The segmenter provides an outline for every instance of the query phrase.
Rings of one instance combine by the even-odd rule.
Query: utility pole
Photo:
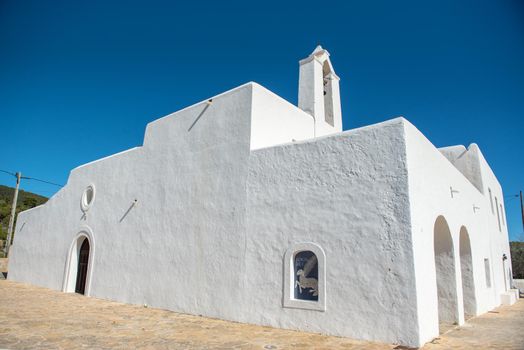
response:
[[[12,234],[13,230],[16,210],[18,194],[20,182],[22,176],[21,172],[17,172],[15,175],[17,179],[12,205],[11,212],[8,229],[7,238],[4,248],[4,257],[8,257],[10,245],[11,245]]]
[[[523,228],[523,232],[524,230],[524,209],[523,194],[521,189],[520,193],[520,197],[521,211],[522,222]]]

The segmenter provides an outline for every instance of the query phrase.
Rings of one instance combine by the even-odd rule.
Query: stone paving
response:
[[[7,276],[8,259],[9,258],[0,258],[0,280],[5,279],[6,274]],[[1,247],[1,243],[0,245]]]
[[[59,292],[10,281],[2,280],[0,284],[0,348],[13,349],[74,349],[78,348],[97,349],[269,349],[361,349],[365,350],[406,349],[395,345],[360,341],[350,339],[236,323],[125,304]],[[488,314],[472,319],[464,326],[453,330],[427,344],[423,349],[524,349],[524,300],[520,300],[515,306],[502,307]]]

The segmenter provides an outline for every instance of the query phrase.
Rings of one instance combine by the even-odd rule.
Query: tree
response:
[[[524,279],[524,242],[510,242],[510,247],[513,272],[513,278],[518,279]]]

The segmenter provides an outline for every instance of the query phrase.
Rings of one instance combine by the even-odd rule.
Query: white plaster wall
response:
[[[398,120],[309,142],[299,142],[250,152],[250,117],[254,100],[264,104],[268,94],[251,83],[214,98],[211,104],[204,102],[148,124],[144,146],[87,164],[72,171],[67,186],[43,206],[20,214],[8,278],[62,290],[67,269],[68,251],[82,229],[92,234],[95,253],[90,272],[92,280],[87,293],[92,296],[230,320],[415,345],[417,337],[414,285],[410,237],[407,231],[409,219],[402,125]],[[316,243],[326,252],[327,276],[326,312],[282,308],[284,252],[293,244],[308,241]],[[88,185],[95,185],[96,197],[85,217],[80,209],[81,194]],[[272,101],[278,107],[281,100]]]
[[[419,322],[421,343],[428,341],[438,335],[438,312],[434,252],[433,247],[434,224],[438,216],[442,215],[449,225],[453,241],[454,247],[459,323],[464,323],[463,295],[460,259],[459,235],[462,226],[466,227],[470,239],[477,314],[481,314],[499,305],[502,290],[499,283],[493,283],[491,288],[486,287],[484,267],[484,258],[490,258],[492,280],[500,280],[503,269],[498,267],[498,258],[504,250],[497,240],[507,241],[507,231],[494,236],[492,215],[489,208],[489,198],[481,193],[465,176],[410,123],[406,121],[407,152],[409,179],[409,189],[417,287]],[[496,179],[487,177],[484,172],[487,165],[480,162],[479,168],[483,172],[480,178],[476,175],[484,186],[491,184],[501,199],[500,186],[495,187]],[[450,187],[459,192],[451,196]],[[483,159],[479,151],[479,160]]]
[[[509,239],[507,226],[501,222],[501,229],[498,228],[496,207],[492,213],[489,197],[489,193],[488,188],[491,189],[493,197],[498,199],[498,203],[504,205],[503,200],[504,196],[500,185],[488,164],[479,149],[479,161],[484,187],[484,209],[485,223],[484,230],[486,235],[489,239],[485,242],[489,244],[490,251],[485,253],[485,257],[490,259],[492,280],[491,296],[487,299],[492,302],[488,302],[481,310],[485,312],[496,306],[500,305],[500,296],[509,286],[509,279],[505,278],[509,270],[511,255],[510,257]],[[503,266],[502,257],[503,253],[507,255],[508,259],[506,266]],[[500,218],[502,221],[502,213],[500,213]],[[505,206],[504,208],[504,216],[505,214]],[[504,217],[504,223],[506,222]]]
[[[251,122],[251,150],[292,142],[314,138],[314,117],[261,86],[257,84],[253,84],[253,104]]]
[[[72,171],[67,186],[42,207],[21,214],[12,253],[9,278],[55,289],[62,289],[68,252],[72,242],[83,226],[89,227],[94,236],[96,253],[90,295],[98,297],[227,319],[239,319],[242,314],[240,282],[244,258],[242,254],[245,243],[245,188],[250,150],[250,122],[252,94],[252,83],[213,98],[212,104],[200,103],[149,124],[147,128],[143,147],[82,166]],[[94,183],[96,190],[96,199],[84,219],[80,208],[80,200],[84,187]]]
[[[462,145],[439,148],[439,151],[467,178],[480,192],[484,193],[484,187],[482,181],[482,176],[480,168],[479,156],[480,150],[476,144],[471,144],[467,149]]]
[[[524,279],[513,279],[513,284],[514,288],[515,288],[519,289],[520,293],[524,293]]]
[[[243,321],[272,326],[304,330],[363,339],[418,345],[414,273],[411,246],[404,137],[402,120],[396,119],[388,122],[306,142],[302,142],[258,150],[251,153],[249,177],[247,185],[248,201],[248,231],[245,283],[241,287],[246,290],[248,302]],[[301,242],[317,243],[326,253],[326,312],[282,307],[283,258],[287,248]]]
[[[475,144],[471,144],[464,156],[460,157],[463,163],[455,162],[452,163],[484,194],[484,209],[483,213],[487,222],[485,227],[490,247],[490,256],[486,256],[490,261],[492,272],[492,282],[494,285],[492,292],[496,305],[500,305],[500,295],[510,287],[509,280],[509,271],[511,263],[508,229],[506,225],[504,197],[501,186],[478,146]],[[493,212],[491,209],[491,202],[489,198],[489,189],[493,198]],[[508,259],[504,264],[502,258],[503,253],[507,255]],[[499,216],[497,218],[497,209],[494,204],[498,202]],[[501,221],[499,230],[498,220]],[[487,311],[491,308],[488,308],[481,312]],[[499,209],[502,204],[503,210]]]
[[[87,293],[92,296],[237,321],[418,346],[438,333],[433,246],[433,224],[439,214],[448,220],[458,257],[457,237],[462,224],[470,234],[476,286],[484,281],[484,271],[477,265],[486,255],[492,259],[494,287],[490,290],[477,288],[478,311],[486,310],[497,305],[502,273],[493,260],[507,244],[507,231],[495,235],[484,232],[483,227],[493,227],[493,215],[487,219],[472,210],[472,204],[486,207],[486,198],[408,122],[401,118],[372,126],[317,139],[252,150],[277,143],[310,137],[310,117],[256,84],[250,83],[148,124],[143,146],[78,167],[71,172],[67,185],[44,205],[19,215],[8,278],[60,290],[64,284],[69,251],[74,239],[84,230],[92,233],[95,253],[90,272],[92,280]],[[282,307],[284,254],[290,246],[304,242],[317,243],[326,252],[326,312]],[[88,185],[95,185],[96,199],[85,216],[80,208],[81,195]],[[490,185],[499,198],[504,198],[495,178],[488,182],[483,174],[483,184]],[[449,199],[449,185],[462,191],[458,197]],[[273,134],[270,122],[288,126]],[[457,284],[460,285],[460,266],[457,262]]]
[[[300,63],[299,70],[298,103],[298,107],[307,113],[313,116],[317,119],[322,120],[324,119],[323,90],[323,82],[322,63],[311,56]]]
[[[509,270],[511,265],[511,257],[509,243],[509,237],[505,214],[506,210],[504,200],[504,194],[501,186],[492,170],[480,150],[478,150],[478,157],[483,180],[485,199],[486,212],[488,219],[488,225],[486,228],[489,232],[491,251],[491,257],[494,280],[495,287],[493,291],[497,304],[500,304],[500,294],[510,288]],[[500,204],[504,211],[499,213],[501,222],[500,231],[498,224],[496,207],[492,212],[490,208],[489,193],[488,189],[492,190],[492,196],[497,198],[500,211]],[[503,264],[502,257],[504,253],[509,259]]]

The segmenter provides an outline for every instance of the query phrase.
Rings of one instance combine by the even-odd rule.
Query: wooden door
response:
[[[87,275],[90,248],[88,239],[86,238],[82,244],[80,249],[78,263],[77,275],[75,292],[80,294],[84,294],[85,292],[86,279]]]

